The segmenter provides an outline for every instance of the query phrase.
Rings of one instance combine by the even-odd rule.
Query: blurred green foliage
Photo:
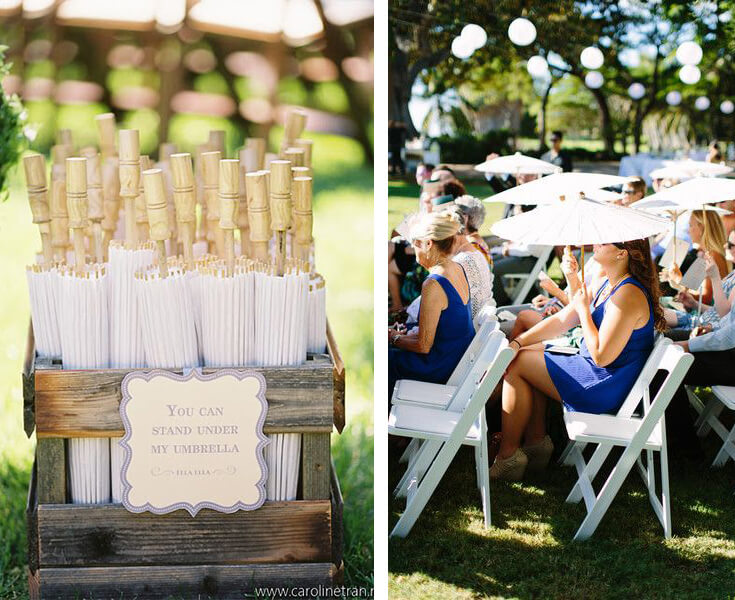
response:
[[[8,196],[7,181],[9,171],[17,162],[28,142],[24,132],[24,121],[28,115],[23,115],[23,109],[16,95],[8,96],[0,89],[0,200],[6,200]],[[0,79],[10,72],[10,65],[5,62],[5,52],[8,46],[0,46]]]

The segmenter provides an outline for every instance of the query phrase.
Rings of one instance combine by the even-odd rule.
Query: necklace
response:
[[[608,279],[608,285],[604,292],[601,295],[599,299],[601,303],[602,302],[609,297],[613,290],[626,278],[630,276],[630,275],[627,271],[615,282],[614,286],[611,280]],[[599,307],[599,304],[595,305]]]

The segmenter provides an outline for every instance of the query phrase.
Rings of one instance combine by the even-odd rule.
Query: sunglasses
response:
[[[622,192],[622,194],[627,195],[631,195],[635,194],[635,190],[629,189],[623,189]]]
[[[731,249],[735,248],[735,243],[731,242],[728,240],[726,243],[726,247],[729,249]]]

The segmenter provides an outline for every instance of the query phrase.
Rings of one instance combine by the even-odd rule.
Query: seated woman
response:
[[[464,216],[465,232],[468,241],[480,251],[484,256],[492,270],[493,262],[490,252],[490,248],[479,233],[479,229],[484,222],[486,214],[484,203],[475,197],[468,195],[464,195],[455,199],[455,203],[461,210]]]
[[[721,277],[720,262],[712,253],[706,251],[705,256],[707,263],[707,276],[709,280],[709,285],[713,291],[714,306],[703,311],[697,320],[699,326],[709,327],[710,331],[719,324],[720,318],[729,311],[729,303],[726,309],[718,307],[718,298],[728,299],[735,285],[735,271],[731,271],[724,279]],[[675,340],[682,339],[691,331],[693,322],[692,317],[688,312],[669,309],[665,309],[664,313],[667,325],[672,329],[665,334]],[[682,292],[677,297],[687,311],[692,311],[698,307],[697,301],[688,293]],[[729,250],[735,246],[735,231],[729,235],[728,240],[724,248],[726,257]]]
[[[701,253],[711,252],[720,272],[720,276],[724,278],[729,271],[725,254],[725,246],[727,239],[721,217],[714,211],[693,210],[690,217],[690,235],[693,243],[698,245]],[[683,274],[675,264],[672,269],[662,271],[661,276],[662,281],[667,280],[678,286]],[[707,305],[711,304],[713,297],[712,282],[706,278],[701,291],[701,302]],[[698,303],[700,299],[700,294],[695,292],[685,292],[676,297],[681,301],[687,300],[691,303]],[[672,325],[670,320],[670,326],[684,327],[691,326],[688,318],[680,314],[679,322]],[[706,234],[704,225],[705,217],[707,222]]]
[[[393,329],[388,329],[389,353],[389,398],[391,398],[396,381],[404,378],[436,383],[445,383],[460,360],[473,338],[475,331],[471,320],[469,283],[462,267],[451,259],[455,237],[460,225],[456,214],[443,212],[423,214],[412,229],[413,244],[418,262],[428,270],[429,274],[422,286],[422,294],[418,331],[410,334],[403,334]]]
[[[594,258],[606,272],[608,278],[592,297],[583,285],[567,306],[509,343],[518,352],[506,372],[502,394],[502,440],[498,455],[490,470],[490,477],[511,480],[521,480],[527,466],[531,469],[545,468],[553,450],[551,439],[546,434],[546,403],[548,398],[563,402],[567,409],[595,413],[615,412],[621,405],[641,371],[654,343],[654,328],[661,330],[665,326],[654,265],[651,260],[648,240],[635,240],[627,242],[594,246]],[[584,338],[578,355],[554,354],[546,350],[539,342],[559,336],[577,324],[581,324]]]

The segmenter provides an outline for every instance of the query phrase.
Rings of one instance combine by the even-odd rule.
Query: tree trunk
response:
[[[614,150],[615,134],[611,116],[606,97],[600,89],[592,89],[591,91],[597,101],[600,111],[601,132],[605,147],[606,152],[613,154]]]
[[[405,122],[407,138],[412,139],[418,135],[418,131],[414,124],[410,114],[409,107],[413,82],[409,80],[409,68],[407,55],[396,46],[393,50],[392,60],[389,61],[388,87],[389,95],[389,110],[388,119]]]
[[[547,118],[547,109],[550,92],[555,82],[553,76],[542,98],[541,110],[539,114],[539,121],[538,125],[539,137],[539,152],[543,152],[546,148],[545,142],[546,138]]]

